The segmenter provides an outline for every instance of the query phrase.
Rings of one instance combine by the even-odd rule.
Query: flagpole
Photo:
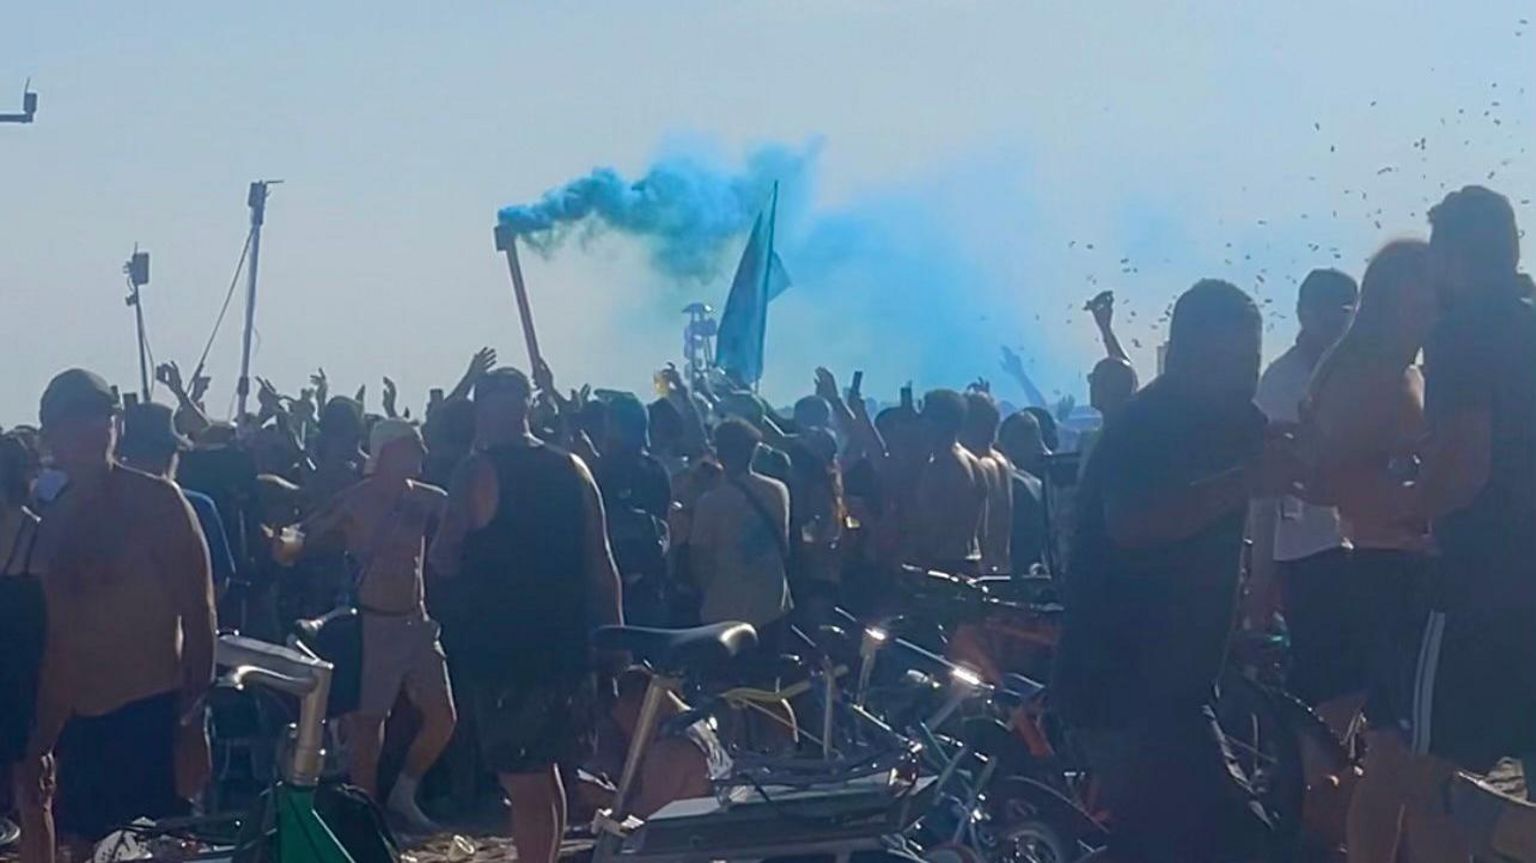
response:
[[[774,180],[767,225],[767,241],[763,261],[758,308],[759,322],[759,331],[762,335],[758,348],[759,352],[757,381],[753,381],[753,391],[757,392],[765,366],[762,355],[763,343],[766,339],[766,327],[768,300],[773,268],[777,202],[779,193],[779,182]]]

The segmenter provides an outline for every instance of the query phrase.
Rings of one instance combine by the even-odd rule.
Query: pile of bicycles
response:
[[[910,569],[901,575],[904,613],[860,620],[848,614],[813,630],[797,629],[771,680],[742,686],[743,656],[759,654],[749,665],[764,668],[750,627],[728,624],[691,630],[611,629],[598,633],[600,648],[627,651],[656,671],[614,805],[597,818],[597,863],[613,860],[658,861],[746,860],[823,855],[843,860],[872,854],[932,861],[1071,863],[1102,849],[1112,832],[1114,815],[1097,803],[1095,778],[1053,717],[1045,681],[1061,613],[1043,580],[976,580]],[[1354,768],[1350,756],[1316,716],[1266,681],[1275,646],[1255,638],[1240,643],[1232,670],[1221,682],[1216,711],[1228,743],[1275,827],[1274,860],[1326,860],[1342,845],[1342,814]],[[689,721],[706,719],[720,731],[735,765],[708,800],[678,800],[641,822],[627,811],[629,789],[655,727],[656,705],[674,696],[690,704]]]
[[[1047,681],[1061,618],[1048,578],[972,579],[908,568],[899,575],[897,612],[860,617],[839,610],[830,622],[792,628],[791,637],[772,654],[758,645],[753,627],[732,623],[678,630],[612,626],[594,634],[595,649],[624,653],[649,667],[651,675],[612,801],[590,824],[593,863],[690,863],[719,860],[896,858],[951,863],[1074,863],[1108,844],[1115,818],[1097,799],[1095,778],[1053,715]],[[275,781],[234,816],[188,823],[166,822],[125,833],[126,838],[184,837],[205,847],[200,859],[255,863],[400,859],[398,849],[369,801],[349,798],[341,783],[327,780],[324,759],[330,666],[296,644],[284,648],[226,635],[218,646],[227,688],[249,685],[299,703]],[[1354,774],[1351,756],[1311,712],[1271,686],[1280,649],[1270,641],[1242,638],[1216,704],[1222,731],[1275,827],[1275,860],[1327,860],[1342,843],[1343,811]],[[662,725],[707,723],[726,758],[709,796],[670,801],[653,812],[636,813],[638,778]]]

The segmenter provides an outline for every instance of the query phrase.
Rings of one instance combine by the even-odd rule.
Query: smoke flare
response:
[[[585,238],[610,230],[634,237],[648,246],[656,270],[677,279],[704,282],[719,275],[724,250],[747,232],[766,201],[774,182],[796,180],[812,157],[811,147],[798,152],[778,145],[758,148],[738,173],[721,170],[694,156],[669,156],[658,162],[633,183],[613,168],[599,167],[587,175],[550,191],[535,203],[503,207],[497,218],[538,251],[547,255],[575,231]]]

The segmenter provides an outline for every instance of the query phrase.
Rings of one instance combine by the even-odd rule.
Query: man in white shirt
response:
[[[1352,618],[1366,612],[1355,600],[1349,548],[1336,509],[1287,496],[1257,501],[1252,509],[1253,591],[1270,592],[1277,581],[1291,642],[1291,665],[1287,687],[1338,729],[1353,716],[1365,681],[1362,650]],[[1359,296],[1355,280],[1335,269],[1312,270],[1300,286],[1297,313],[1300,330],[1295,344],[1268,367],[1259,384],[1255,401],[1274,425],[1298,424],[1312,373],[1322,356],[1349,328]]]

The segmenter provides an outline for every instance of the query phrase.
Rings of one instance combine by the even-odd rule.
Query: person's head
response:
[[[1506,290],[1514,283],[1519,260],[1519,233],[1513,209],[1507,198],[1482,186],[1467,186],[1446,196],[1444,200],[1430,209],[1428,215],[1432,230],[1430,244],[1433,267],[1442,302],[1452,302],[1469,293]]]
[[[966,400],[960,393],[950,389],[939,389],[928,392],[924,397],[920,414],[924,432],[931,446],[935,448],[953,443],[957,440],[966,419]]]
[[[134,405],[124,411],[121,437],[118,444],[118,458],[129,466],[156,476],[174,477],[177,459],[180,453],[190,448],[190,443],[175,431],[173,410],[168,406],[149,402]]]
[[[38,472],[40,461],[37,453],[29,444],[24,436],[13,433],[0,435],[0,507],[13,508],[24,506],[31,497],[32,484]]]
[[[1034,418],[1038,427],[1041,440],[1046,449],[1048,454],[1060,450],[1060,438],[1057,422],[1053,414],[1044,407],[1036,406],[1028,406],[1021,411]]]
[[[1044,458],[1049,452],[1044,440],[1039,422],[1035,415],[1027,409],[1013,414],[1003,421],[999,430],[998,447],[1013,464],[1032,473],[1038,473]]]
[[[55,376],[45,390],[40,403],[40,420],[44,438],[55,465],[67,474],[86,473],[108,465],[115,448],[119,403],[117,395],[103,379],[94,373],[80,369],[69,369]]]
[[[346,396],[337,396],[330,399],[319,413],[319,454],[325,458],[350,458],[356,454],[366,436],[366,424],[362,404]]]
[[[1089,375],[1090,405],[1107,419],[1120,411],[1135,393],[1140,383],[1133,366],[1124,359],[1116,357],[1106,357],[1097,362]]]
[[[384,481],[401,481],[418,478],[423,470],[426,450],[421,434],[414,424],[402,419],[386,418],[375,423],[370,430],[369,458],[367,464],[367,473]]]
[[[467,398],[456,397],[442,401],[429,415],[424,432],[426,442],[430,450],[461,455],[468,452],[473,447],[476,423],[476,409],[474,403]]]
[[[665,399],[657,399],[647,406],[651,446],[653,452],[668,455],[679,454],[683,447],[684,429],[683,420],[676,407]]]
[[[831,426],[831,409],[826,400],[816,395],[810,395],[799,399],[795,404],[793,410],[793,418],[797,427],[801,429],[825,429]]]
[[[1297,315],[1301,338],[1311,349],[1321,352],[1334,344],[1348,328],[1355,312],[1359,297],[1359,290],[1353,278],[1335,269],[1315,269],[1307,275],[1300,286],[1298,294]]]
[[[755,427],[740,419],[730,418],[719,424],[714,430],[713,439],[716,453],[725,471],[730,474],[741,474],[749,470],[762,439],[761,433]]]
[[[719,398],[717,409],[723,417],[740,419],[755,427],[761,427],[765,418],[764,406],[751,394],[743,392],[731,392],[723,395]]]
[[[525,374],[515,368],[504,367],[490,371],[478,379],[474,388],[474,402],[476,409],[478,435],[483,442],[498,442],[528,434],[532,391],[529,380]]]
[[[249,447],[257,473],[289,477],[296,476],[299,465],[303,458],[303,452],[295,443],[290,435],[274,425],[266,425],[257,430],[249,442]]]
[[[1411,357],[1423,343],[1436,320],[1438,309],[1431,269],[1431,253],[1428,243],[1420,240],[1397,240],[1386,245],[1373,257],[1363,276],[1359,309],[1346,338],[1374,350]]]
[[[965,394],[965,415],[961,438],[967,447],[978,454],[983,454],[992,448],[996,441],[1001,419],[1000,412],[996,402],[990,394],[973,390]]]
[[[606,427],[607,434],[603,447],[604,452],[636,454],[645,450],[649,442],[649,415],[645,406],[636,396],[625,394],[609,399]]]
[[[904,406],[882,409],[875,417],[875,425],[890,454],[896,459],[904,461],[913,460],[924,454],[925,450],[922,439],[921,423],[916,412]]]
[[[1165,365],[1165,376],[1174,386],[1203,400],[1252,400],[1257,387],[1261,362],[1262,317],[1253,300],[1240,289],[1225,281],[1208,279],[1198,282],[1179,297],[1174,308]]]

